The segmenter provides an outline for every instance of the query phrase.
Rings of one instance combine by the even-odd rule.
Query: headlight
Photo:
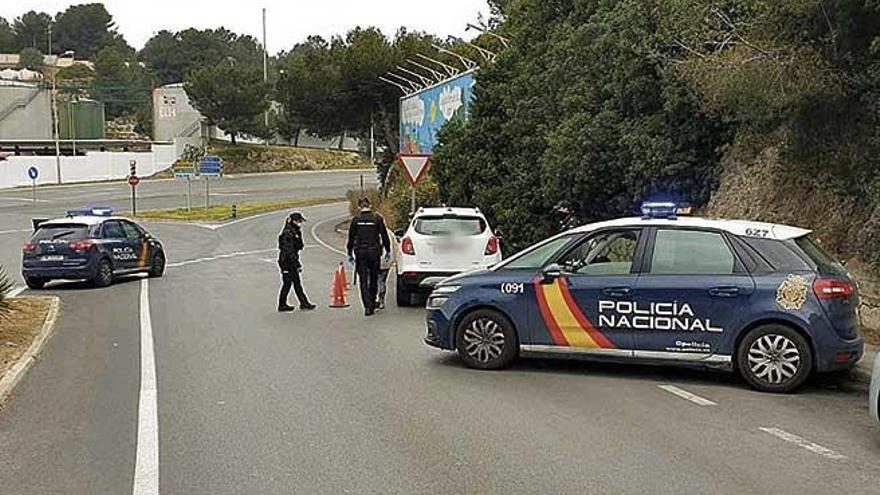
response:
[[[430,296],[441,295],[446,295],[454,293],[462,287],[458,285],[442,285],[444,286],[439,286],[433,289]]]
[[[443,306],[448,300],[448,296],[433,296],[428,299],[427,306],[428,309],[437,309]]]

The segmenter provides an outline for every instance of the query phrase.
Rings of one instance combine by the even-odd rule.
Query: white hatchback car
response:
[[[427,294],[440,281],[455,274],[490,267],[501,261],[502,257],[499,239],[493,232],[483,214],[476,208],[435,207],[419,209],[406,230],[396,232],[400,239],[397,263],[397,306],[411,306],[416,296]]]

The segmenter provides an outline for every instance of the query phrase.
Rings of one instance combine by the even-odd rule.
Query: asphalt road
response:
[[[144,334],[139,302],[147,289],[156,376],[159,491],[169,494],[394,493],[731,493],[877,493],[880,482],[880,427],[869,421],[864,392],[835,377],[815,381],[795,396],[754,393],[732,376],[697,371],[542,360],[521,361],[508,371],[482,372],[465,369],[455,356],[422,345],[423,310],[390,308],[374,317],[365,318],[356,299],[348,309],[328,309],[331,273],[342,257],[331,249],[343,241],[332,228],[346,214],[345,204],[307,207],[306,288],[319,310],[281,314],[274,312],[279,281],[273,247],[284,213],[267,215],[213,230],[191,225],[146,224],[170,248],[170,263],[166,277],[143,282],[137,277],[103,290],[70,283],[48,289],[63,299],[62,317],[47,350],[0,413],[0,492],[22,494],[69,493],[78,494],[133,493],[136,467],[149,460],[150,449],[137,441],[147,418],[138,414],[142,386],[141,345]],[[324,175],[292,179],[308,196],[346,184],[311,186],[310,181],[331,181]],[[7,252],[17,234],[0,234],[0,255],[5,263],[17,254]],[[15,229],[8,220],[24,214],[0,209],[0,231]],[[254,178],[257,190],[278,181]]]

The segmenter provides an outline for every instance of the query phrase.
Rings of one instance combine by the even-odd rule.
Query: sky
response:
[[[131,45],[138,49],[154,34],[163,29],[174,31],[189,27],[202,28],[214,28],[222,26],[241,34],[248,34],[262,39],[261,8],[267,8],[267,43],[270,53],[288,49],[308,36],[315,34],[328,38],[334,35],[343,34],[355,26],[377,26],[387,35],[393,35],[400,26],[441,36],[451,35],[470,38],[474,34],[465,32],[467,23],[475,21],[480,13],[487,15],[489,8],[485,0],[249,0],[104,0],[103,4],[115,19],[117,28]],[[0,15],[10,21],[29,10],[37,10],[54,15],[72,5],[91,1],[37,0],[0,0]]]

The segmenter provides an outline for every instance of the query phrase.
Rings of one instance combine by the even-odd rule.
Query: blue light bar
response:
[[[646,202],[642,204],[641,210],[643,218],[666,219],[675,219],[678,211],[678,206],[672,202]]]
[[[114,215],[114,211],[111,207],[97,206],[85,209],[77,210],[70,210],[66,212],[68,217],[79,216],[89,216],[108,217]]]

